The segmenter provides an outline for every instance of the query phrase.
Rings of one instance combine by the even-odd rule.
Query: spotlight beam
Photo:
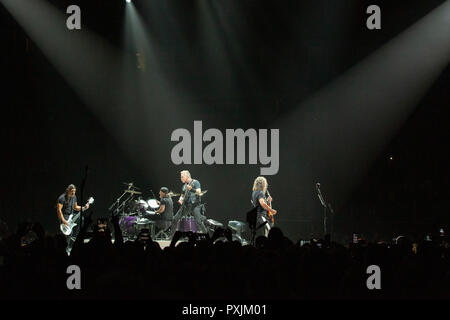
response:
[[[44,1],[38,0],[1,0],[2,3],[39,47],[47,58],[61,74],[66,81],[73,87],[87,105],[91,106],[94,113],[101,119],[106,120],[102,116],[102,106],[114,106],[115,94],[101,94],[105,92],[113,93],[118,91],[112,89],[117,87],[118,74],[112,66],[117,65],[121,60],[120,54],[101,38],[83,28],[82,31],[69,31],[65,26],[66,16]],[[113,126],[117,123],[108,123]]]
[[[323,89],[302,103],[296,110],[273,123],[273,127],[281,129],[280,134],[287,138],[281,140],[280,148],[281,152],[280,173],[292,166],[298,168],[295,172],[289,171],[290,178],[300,183],[302,190],[309,190],[319,180],[331,190],[331,196],[336,202],[343,203],[348,195],[368,169],[376,157],[406,119],[431,85],[448,64],[450,57],[450,1],[447,1],[419,21]],[[300,194],[292,204],[292,211],[297,213],[300,207],[310,212],[315,210],[316,199],[313,191]],[[279,179],[285,175],[281,174],[274,178]]]
[[[189,116],[184,110],[190,110],[191,97],[188,92],[171,84],[161,69],[159,61],[162,53],[154,43],[152,35],[147,28],[135,6],[132,3],[126,7],[125,18],[125,45],[134,49],[144,62],[145,66],[137,72],[135,67],[130,73],[130,69],[124,71],[122,78],[127,80],[131,79],[135,86],[134,91],[135,103],[132,108],[135,114],[136,121],[128,121],[126,127],[134,128],[123,133],[126,138],[128,148],[141,167],[147,172],[157,173],[151,177],[153,181],[164,178],[161,173],[167,171],[167,165],[171,162],[170,155],[170,145],[169,141],[171,132],[176,128],[185,126]],[[149,143],[142,144],[143,137],[156,137]],[[154,156],[156,149],[159,156],[149,161],[149,156]],[[142,122],[143,118],[146,122],[136,128],[136,122]],[[127,88],[127,82],[122,84]],[[167,139],[160,139],[163,135]]]
[[[82,100],[119,142],[122,147],[138,165],[143,167],[149,176],[154,172],[161,172],[169,159],[165,158],[155,162],[150,157],[155,154],[155,144],[159,146],[162,142],[152,138],[165,133],[161,131],[160,124],[165,122],[169,116],[172,106],[178,105],[174,101],[174,93],[179,91],[170,87],[164,76],[157,67],[156,58],[153,51],[148,42],[143,43],[145,52],[149,58],[151,76],[136,77],[136,68],[127,63],[122,52],[117,51],[100,37],[91,32],[85,27],[78,31],[69,31],[64,24],[67,16],[45,1],[39,0],[1,0],[1,2],[18,22],[71,87],[75,90]],[[157,114],[158,107],[165,106],[166,112]],[[170,153],[166,149],[158,151],[170,158]],[[144,138],[147,143],[136,146],[136,141],[140,141]],[[135,10],[132,2],[126,6],[128,10]],[[152,120],[158,114],[159,121]],[[146,34],[140,34],[141,39],[145,38]],[[135,82],[136,86],[128,85]],[[166,140],[165,147],[169,148]],[[172,129],[166,126],[166,130]]]

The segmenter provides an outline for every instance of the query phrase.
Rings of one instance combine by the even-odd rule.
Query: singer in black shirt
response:
[[[171,234],[173,235],[175,233],[178,222],[182,217],[192,215],[194,218],[196,223],[199,230],[204,233],[208,233],[208,230],[205,225],[206,221],[206,217],[202,214],[201,193],[201,186],[199,181],[191,178],[189,171],[185,170],[180,172],[180,179],[184,184],[182,190],[182,194],[178,202],[181,206],[176,215],[174,216],[171,228],[172,230]]]

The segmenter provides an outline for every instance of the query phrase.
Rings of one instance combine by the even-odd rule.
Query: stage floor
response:
[[[154,241],[156,242],[160,245],[161,249],[163,249],[170,246],[171,241],[165,240],[158,240]],[[88,243],[90,240],[91,239],[86,239],[85,238],[84,243]],[[177,241],[176,246],[180,243],[185,241],[183,240]],[[114,243],[114,239],[112,239],[113,244]],[[125,242],[128,240],[124,239]]]

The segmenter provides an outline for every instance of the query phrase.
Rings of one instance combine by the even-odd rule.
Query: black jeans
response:
[[[173,218],[172,224],[171,227],[171,233],[172,237],[173,235],[176,231],[177,225],[179,220],[183,217],[191,215],[193,216],[196,223],[200,231],[204,233],[208,233],[208,229],[206,227],[204,223],[206,219],[206,217],[201,213],[202,209],[202,206],[203,205],[199,204],[193,207],[191,206],[186,207],[182,206],[178,211],[176,215]]]
[[[79,225],[75,225],[77,226],[73,227],[72,232],[69,236],[65,236],[67,237],[68,249],[71,250],[73,245],[76,240],[77,237],[80,230],[80,229]]]
[[[79,217],[77,220],[77,225],[72,228],[72,232],[70,235],[66,236],[67,248],[67,250],[71,250],[76,239],[80,230],[79,221]],[[64,219],[67,221],[69,218],[69,216],[64,216]],[[60,226],[61,222],[59,219],[58,229],[60,230]],[[83,217],[84,219],[84,216]]]

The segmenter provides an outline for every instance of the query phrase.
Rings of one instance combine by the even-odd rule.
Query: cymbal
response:
[[[142,194],[142,193],[138,191],[130,190],[126,189],[125,191],[124,189],[124,192],[134,194]]]
[[[167,195],[170,197],[179,196],[182,194],[178,193],[169,192]]]
[[[141,188],[139,188],[133,185],[135,184],[132,182],[129,183],[123,182],[124,185],[128,186],[129,189],[132,188],[139,190]]]

